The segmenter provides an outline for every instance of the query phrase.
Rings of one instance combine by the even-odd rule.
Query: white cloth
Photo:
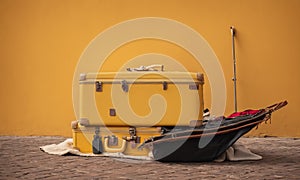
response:
[[[63,142],[58,144],[54,144],[42,146],[39,148],[43,151],[49,154],[58,155],[64,155],[69,154],[81,156],[103,156],[108,157],[123,158],[127,159],[146,160],[152,160],[151,154],[148,156],[135,156],[125,155],[122,153],[105,153],[99,154],[87,153],[83,153],[73,147],[73,142],[72,138],[68,138],[70,139],[67,139]]]
[[[216,162],[222,162],[226,160],[231,161],[239,161],[256,160],[261,160],[262,158],[263,157],[252,152],[243,145],[237,142],[227,149],[221,156],[214,160]]]
[[[99,154],[87,153],[83,153],[73,147],[73,142],[72,138],[68,138],[70,139],[67,139],[63,142],[58,144],[54,144],[43,146],[40,147],[41,150],[49,154],[59,155],[63,155],[70,154],[81,156],[102,156],[120,158],[130,159],[143,160],[153,160],[153,157],[151,153],[147,156],[133,156],[125,155],[122,153],[107,153]],[[258,160],[262,159],[262,157],[252,152],[243,145],[239,143],[236,143],[225,151],[220,157],[215,160],[215,162],[222,162],[226,160],[231,161],[237,161],[254,160]]]

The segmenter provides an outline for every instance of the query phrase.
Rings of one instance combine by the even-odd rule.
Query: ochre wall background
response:
[[[237,54],[238,82],[238,96],[239,110],[250,108],[261,108],[282,100],[289,100],[289,106],[275,113],[272,118],[272,124],[260,125],[258,130],[253,130],[250,135],[260,136],[262,135],[300,137],[299,107],[300,103],[300,65],[300,0],[226,0],[192,0],[188,1],[180,0],[131,0],[127,1],[119,0],[27,0],[0,0],[0,75],[1,79],[0,100],[1,123],[0,130],[0,135],[56,135],[71,136],[70,122],[76,119],[72,103],[72,81],[75,68],[81,54],[90,41],[97,35],[111,26],[126,20],[144,17],[161,17],[176,20],[193,28],[205,38],[214,50],[220,61],[225,75],[227,88],[227,102],[226,115],[230,114],[233,110],[232,65],[230,28],[233,24],[237,30],[236,48]],[[193,57],[176,45],[162,41],[146,40],[141,40],[124,45],[107,58],[112,62],[117,60],[124,61],[141,54],[154,52],[165,54],[179,60],[189,71],[198,71],[202,68],[195,65]],[[205,96],[206,107],[210,106],[210,98],[209,83],[206,81]],[[111,70],[118,68],[105,63],[104,70]]]

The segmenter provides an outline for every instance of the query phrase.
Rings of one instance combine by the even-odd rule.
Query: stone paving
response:
[[[123,160],[104,157],[89,157],[49,155],[39,150],[39,146],[62,142],[67,138],[61,137],[24,137],[0,136],[0,179],[97,179],[300,179],[300,139],[286,138],[241,138],[239,141],[255,153],[264,157],[261,161],[228,162],[216,163],[217,162],[199,163],[167,163]]]

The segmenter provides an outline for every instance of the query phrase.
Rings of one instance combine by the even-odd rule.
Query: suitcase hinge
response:
[[[96,88],[96,92],[102,92],[103,90],[103,83],[98,81],[96,81],[95,84]]]

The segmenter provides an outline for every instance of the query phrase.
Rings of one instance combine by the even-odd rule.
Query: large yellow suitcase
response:
[[[181,72],[172,72],[149,71],[145,72],[105,72],[81,74],[79,85],[80,87],[80,104],[79,121],[82,126],[125,126],[144,127],[167,126],[189,126],[191,121],[202,119],[203,107],[203,85],[204,81],[203,74],[199,73]]]

